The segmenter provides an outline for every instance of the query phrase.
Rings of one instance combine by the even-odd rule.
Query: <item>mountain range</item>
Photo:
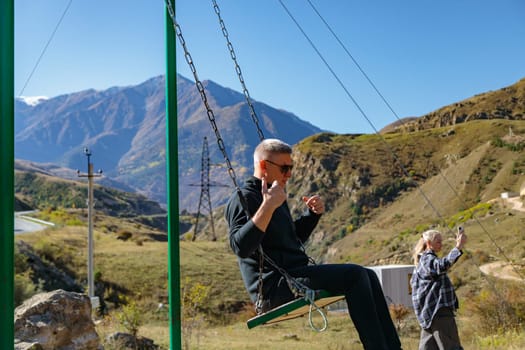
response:
[[[486,276],[488,266],[494,266],[495,277],[510,278],[523,277],[525,263],[525,151],[525,78],[512,85],[456,102],[420,117],[404,118],[387,126],[377,134],[340,134],[316,131],[294,143],[294,172],[287,185],[288,203],[293,215],[305,210],[301,196],[317,193],[324,197],[326,210],[306,246],[308,254],[320,263],[353,263],[371,266],[412,263],[413,248],[424,230],[435,228],[442,232],[444,248],[455,245],[455,229],[463,225],[469,238],[462,258],[449,273],[462,303],[464,325],[493,310],[487,318],[500,319],[501,315],[519,314],[520,302],[515,301],[523,287],[519,284],[507,284]],[[155,328],[161,314],[151,300],[166,300],[166,234],[153,229],[151,224],[165,232],[165,216],[160,207],[138,195],[129,196],[99,188],[96,197],[102,207],[96,209],[97,268],[108,291],[105,302],[118,304],[121,294],[129,293],[131,298],[140,290],[145,310],[154,310]],[[228,231],[223,216],[224,206],[218,206],[213,212],[217,242],[205,242],[211,238],[209,221],[202,225],[197,242],[181,242],[181,275],[212,287],[212,298],[204,304],[217,319],[236,320],[247,315],[246,296],[239,277],[237,263],[225,243]],[[52,162],[38,164],[17,160],[16,190],[20,206],[50,208],[39,212],[77,225],[86,221],[85,210],[76,210],[85,198],[85,184],[60,180],[48,175],[59,174],[63,177],[76,177],[75,171]],[[84,279],[85,259],[81,256],[85,246],[85,228],[66,224],[51,232],[24,236],[44,258],[46,265],[63,266],[78,280]],[[179,94],[179,132],[186,123],[199,125],[192,132],[199,134],[192,142],[180,143],[179,164],[185,162],[192,167],[180,168],[181,189],[192,189],[198,200],[199,190],[182,182],[191,171],[198,177],[203,136],[209,137],[212,164],[219,156],[211,137],[203,132],[209,128],[206,119],[194,113],[200,108],[200,96],[192,95],[194,110],[180,102],[186,95]],[[249,140],[256,144],[257,137],[251,124],[237,131],[240,121],[221,124],[226,146],[235,153],[234,167],[240,177],[251,166]],[[157,164],[148,168],[140,157],[158,161],[149,150],[134,149],[136,159],[129,156],[127,172],[144,176],[144,181],[151,180],[144,174],[156,174],[161,180],[165,169]],[[95,164],[112,155],[97,151],[97,142],[105,137],[87,129],[84,134],[92,149]],[[51,280],[52,275],[35,274],[35,258],[30,254],[33,284]],[[80,168],[86,163],[82,150],[77,144],[71,154],[76,157]],[[214,181],[228,181],[223,168],[214,167]],[[163,120],[139,133],[144,136],[162,129]],[[293,130],[294,117],[287,120],[284,138]],[[235,108],[221,105],[212,99],[220,114]],[[162,145],[151,140],[152,150],[163,152]],[[42,101],[34,106],[23,104],[19,108],[34,109],[48,101]],[[195,221],[192,215],[180,215],[189,217],[184,233]],[[508,313],[499,313],[503,305],[512,305]],[[234,106],[245,108],[242,101],[233,99]],[[263,123],[266,136],[271,137],[268,123]],[[87,103],[95,109],[99,102],[94,100]],[[63,134],[51,130],[41,135]],[[106,134],[120,134],[108,127]],[[96,182],[114,180],[112,175]],[[91,120],[100,125],[106,118]],[[190,234],[182,234],[182,240],[190,239]],[[25,135],[20,127],[16,136]],[[64,118],[62,124],[74,123]],[[150,104],[143,109],[155,110]],[[227,89],[224,94],[236,95]],[[135,135],[128,144],[134,145]],[[226,117],[216,114],[221,121]]]
[[[135,86],[114,87],[101,91],[91,89],[46,99],[17,99],[15,106],[15,158],[27,161],[48,164],[47,171],[68,178],[77,178],[76,172],[66,169],[77,169],[83,172],[87,171],[87,159],[83,152],[85,146],[92,152],[91,161],[96,169],[103,169],[104,178],[96,182],[128,191],[136,191],[162,204],[166,203],[165,158],[165,76],[158,76]],[[223,166],[224,159],[215,142],[216,136],[210,125],[201,97],[193,82],[179,75],[177,79],[178,128],[179,210],[196,211],[201,191],[201,162],[204,138],[209,139],[210,177],[210,197],[214,206],[224,203],[233,189],[226,187],[232,185]],[[203,84],[209,105],[213,109],[217,125],[232,164],[240,178],[251,168],[251,152],[259,140],[254,124],[249,117],[249,111],[243,94],[206,80]],[[320,132],[319,128],[286,111],[277,109],[257,101],[252,101],[265,137],[276,137],[293,144],[310,135]],[[224,185],[215,188],[214,184]]]
[[[87,146],[91,151],[95,169],[103,169],[105,176],[98,183],[127,191],[137,192],[162,204],[166,203],[165,158],[165,76],[158,76],[135,86],[115,87],[103,91],[87,90],[46,99],[15,101],[15,158],[37,163],[51,174],[71,179],[79,179],[75,170],[86,171],[86,158],[82,150]],[[203,144],[205,137],[209,142],[210,178],[210,198],[214,208],[224,204],[232,191],[231,184],[222,154],[217,146],[215,133],[210,126],[207,114],[194,83],[181,76],[177,76],[178,122],[179,211],[196,212],[201,192],[201,169]],[[478,120],[500,119],[522,121],[525,117],[525,78],[514,84],[495,91],[486,92],[441,108],[420,117],[405,118],[383,128],[381,134],[414,132],[457,125]],[[242,180],[252,167],[252,150],[259,141],[255,126],[249,116],[249,111],[243,94],[207,80],[203,82],[209,105],[213,109],[217,126],[237,177]],[[289,112],[277,109],[257,101],[253,101],[264,137],[279,137],[292,145],[323,131]]]
[[[294,173],[287,185],[290,209],[294,215],[305,209],[301,196],[319,193],[325,198],[326,210],[308,249],[315,258],[322,261],[351,261],[370,264],[408,263],[415,236],[430,227],[452,228],[459,224],[467,226],[476,238],[496,234],[505,245],[504,250],[523,249],[508,237],[522,234],[523,198],[518,216],[508,210],[508,203],[500,199],[501,193],[525,193],[525,78],[512,85],[456,102],[420,117],[409,117],[388,125],[376,134],[340,134],[323,132],[291,114],[255,102],[266,137],[280,137],[294,145]],[[110,174],[98,182],[114,187],[125,186],[128,190],[162,196],[165,184],[164,150],[163,77],[157,77],[135,87],[110,89],[103,92],[88,91],[59,97],[30,106],[24,103],[17,111],[16,151],[35,162],[17,160],[18,170],[70,178],[78,177],[72,168],[85,166],[82,146],[92,147],[94,161]],[[179,77],[179,155],[179,199],[181,211],[195,212],[200,192],[199,185],[203,138],[213,140],[201,102],[187,79]],[[251,153],[258,140],[252,122],[240,116],[248,113],[243,99],[238,93],[207,81],[208,102],[215,107],[215,115],[238,178],[242,180],[251,167]],[[227,187],[212,187],[210,191],[213,203],[214,232],[220,232],[218,239],[222,240],[227,231],[222,211],[232,189]],[[144,222],[159,222],[160,210],[141,198],[124,200],[125,216],[139,207],[150,208]],[[49,197],[42,187],[21,198],[37,207],[42,198]],[[229,180],[225,167],[212,167],[211,181],[226,184]],[[210,221],[205,216],[199,238],[211,239]],[[210,141],[210,162],[215,164],[220,152]],[[495,239],[478,241],[486,252]],[[80,196],[59,199],[80,203]],[[71,142],[75,134],[83,143]],[[37,145],[35,152],[30,152],[31,143]],[[108,196],[107,203],[120,201]],[[19,182],[18,196],[24,191]],[[32,178],[24,174],[26,182]],[[273,130],[284,130],[280,135]]]

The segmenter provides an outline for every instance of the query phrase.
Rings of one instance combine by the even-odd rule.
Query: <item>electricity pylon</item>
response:
[[[210,183],[209,175],[210,171],[210,161],[208,147],[207,137],[204,137],[203,144],[201,162],[201,181],[200,185],[191,184],[190,186],[200,186],[201,190],[199,202],[197,215],[194,228],[194,233],[191,241],[195,241],[197,234],[199,217],[201,213],[201,208],[205,209],[209,212],[210,223],[212,231],[212,240],[216,241],[217,237],[215,232],[213,216],[210,195],[210,186],[216,186],[229,187],[229,186],[216,183]]]

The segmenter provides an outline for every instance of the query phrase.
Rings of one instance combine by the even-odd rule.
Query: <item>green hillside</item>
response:
[[[304,140],[295,147],[294,161],[297,166],[288,187],[291,198],[290,207],[297,212],[303,210],[302,203],[293,199],[308,194],[318,193],[326,199],[327,212],[322,219],[315,238],[310,247],[317,259],[331,260],[331,255],[325,255],[335,242],[341,241],[337,246],[357,240],[368,240],[366,230],[379,231],[373,236],[376,242],[394,238],[404,231],[422,227],[451,225],[450,218],[455,214],[499,197],[502,192],[509,191],[518,192],[525,181],[525,154],[522,150],[524,146],[525,125],[523,121],[498,120],[485,121],[479,120],[454,126],[407,133],[394,133],[383,135],[343,135],[321,134]],[[359,257],[359,262],[370,263],[374,261]],[[388,246],[378,252],[387,256]],[[509,139],[509,130],[514,136]]]
[[[519,349],[524,347],[523,331],[525,302],[521,292],[523,282],[513,282],[484,275],[480,269],[491,263],[500,263],[500,277],[519,277],[525,275],[525,214],[523,210],[523,195],[513,203],[502,199],[501,192],[521,192],[525,182],[525,123],[520,120],[475,120],[475,121],[419,131],[378,135],[349,135],[319,134],[301,141],[294,149],[294,172],[288,187],[292,211],[296,213],[303,209],[299,196],[316,193],[325,197],[327,210],[307,247],[309,253],[321,262],[351,262],[365,265],[410,264],[412,248],[423,230],[435,226],[445,232],[444,251],[452,246],[455,227],[463,224],[469,237],[466,253],[450,274],[462,302],[458,320],[465,349]],[[183,322],[192,322],[191,336],[184,330],[194,349],[258,349],[270,344],[273,349],[356,349],[360,347],[354,330],[346,316],[331,315],[334,322],[325,335],[314,336],[304,319],[248,331],[243,322],[254,314],[241,280],[236,259],[229,249],[222,207],[213,213],[218,241],[210,242],[209,226],[202,229],[196,242],[181,241],[180,250],[183,315]],[[142,322],[138,334],[152,338],[165,349],[168,345],[168,249],[166,232],[136,218],[156,213],[156,209],[140,198],[98,187],[95,196],[98,202],[95,220],[95,266],[98,289],[105,305],[105,315],[97,327],[101,335],[122,328],[116,318],[126,304],[138,309]],[[86,282],[86,212],[81,207],[85,200],[85,185],[29,173],[17,174],[17,193],[23,201],[40,210],[37,217],[58,223],[56,227],[44,231],[16,236],[16,240],[28,243],[45,266],[64,271],[82,287]],[[37,274],[32,261],[17,254],[17,290],[22,298],[43,288],[46,275]],[[408,350],[416,347],[419,329],[410,314],[399,322],[401,339]]]
[[[66,180],[39,172],[23,171],[17,170],[15,173],[15,197],[17,203],[24,203],[21,209],[77,208],[87,208],[86,199],[87,198],[88,186],[86,182]],[[164,216],[166,211],[161,208],[159,204],[146,198],[145,196],[139,194],[121,191],[95,184],[93,187],[95,201],[94,208],[99,211],[108,215],[123,217]]]
[[[461,101],[443,107],[414,120],[386,129],[398,131],[415,131],[454,125],[477,120],[492,120],[496,119],[515,120],[525,121],[525,77],[514,84],[495,91],[491,91],[479,94]]]

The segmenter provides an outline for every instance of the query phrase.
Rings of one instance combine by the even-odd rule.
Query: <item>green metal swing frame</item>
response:
[[[0,349],[12,349],[14,344],[14,214],[14,75],[14,0],[0,1],[0,170],[0,190],[3,195],[0,207]],[[166,150],[168,229],[168,258],[169,302],[170,349],[181,349],[180,276],[178,198],[177,106],[175,33],[171,24],[171,17],[165,8],[166,38]]]
[[[0,169],[4,170],[0,173],[0,189],[5,196],[0,207],[0,217],[2,232],[0,232],[0,281],[3,287],[0,291],[0,348],[5,349],[11,348],[14,343],[14,326],[13,322],[14,308],[14,235],[14,123],[14,0],[0,1],[0,44],[2,48],[0,56],[0,102]],[[167,142],[166,147],[168,210],[168,241],[170,324],[170,349],[181,349],[180,281],[178,214],[178,199],[177,114],[176,63],[175,34],[170,24],[172,19],[166,10],[166,134]],[[303,316],[309,312],[310,302],[301,297],[248,320],[247,324],[250,329],[260,325],[271,324]],[[316,295],[315,304],[320,309],[345,298],[343,295],[335,295],[326,291],[319,291]]]

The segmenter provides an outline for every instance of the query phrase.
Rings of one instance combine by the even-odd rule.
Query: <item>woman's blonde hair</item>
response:
[[[419,262],[419,260],[421,253],[425,251],[428,247],[428,242],[433,242],[437,235],[441,235],[442,234],[438,231],[433,229],[426,231],[422,233],[421,237],[414,247],[413,258],[414,263],[416,266]]]

